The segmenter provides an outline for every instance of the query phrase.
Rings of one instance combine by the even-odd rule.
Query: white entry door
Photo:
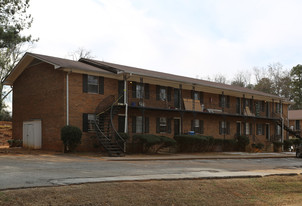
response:
[[[23,147],[28,148],[36,149],[40,149],[41,147],[41,137],[42,139],[41,132],[41,120],[37,120],[33,121],[23,122]]]

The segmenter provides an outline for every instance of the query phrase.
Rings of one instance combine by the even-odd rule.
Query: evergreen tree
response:
[[[291,87],[293,98],[293,99],[295,103],[291,108],[292,109],[302,109],[302,65],[298,64],[297,66],[293,67],[290,73],[292,81],[291,82]]]

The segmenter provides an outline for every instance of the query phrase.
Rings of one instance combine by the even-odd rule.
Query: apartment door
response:
[[[175,108],[180,108],[180,90],[175,88],[174,91],[174,104]]]
[[[241,135],[241,122],[236,122],[236,132],[237,136]]]
[[[268,124],[266,124],[266,130],[265,128],[266,132],[266,138],[269,142],[270,138],[270,125]]]
[[[174,119],[174,135],[179,135],[180,133],[181,128],[180,119]]]
[[[266,116],[269,117],[270,117],[270,111],[269,102],[267,102],[266,105]]]

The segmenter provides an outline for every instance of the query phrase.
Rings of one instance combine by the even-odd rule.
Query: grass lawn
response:
[[[184,180],[176,181],[153,181],[131,182],[98,183],[67,186],[37,188],[10,190],[0,191],[0,205],[63,205],[136,205],[167,205],[171,206],[184,205],[271,205],[302,205],[302,175],[297,176],[278,176],[259,178],[233,179]]]

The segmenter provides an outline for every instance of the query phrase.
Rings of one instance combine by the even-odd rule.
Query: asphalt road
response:
[[[283,175],[302,174],[302,159],[292,158],[254,159],[226,159],[192,160],[175,160],[153,161],[110,161],[96,157],[84,157],[60,155],[4,155],[0,157],[0,189],[21,188],[43,186],[50,186],[74,184],[93,182],[138,180],[161,179],[183,179],[206,178],[243,177],[256,177],[279,174]]]

